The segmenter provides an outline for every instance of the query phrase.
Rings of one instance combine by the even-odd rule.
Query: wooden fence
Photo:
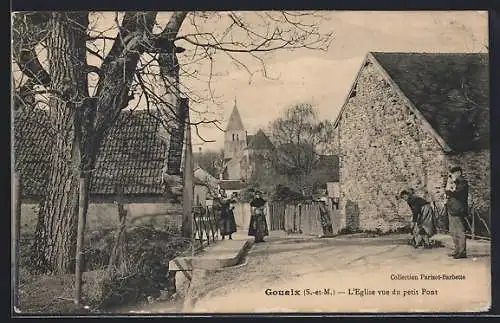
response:
[[[310,235],[321,235],[325,234],[322,222],[326,220],[330,222],[327,224],[332,226],[331,231],[333,233],[338,231],[338,227],[334,210],[331,206],[326,206],[326,213],[322,221],[320,207],[321,202],[312,202],[301,204],[286,204],[282,202],[274,202],[269,204],[269,215],[270,229],[274,231],[285,231],[291,233],[300,233]]]
[[[481,215],[474,207],[471,207],[469,211],[469,217],[464,219],[467,227],[467,231],[466,235],[472,239],[484,239],[491,240],[491,232],[489,222],[484,218]]]
[[[219,239],[219,233],[217,223],[218,223],[218,219],[216,214],[211,207],[195,206],[193,209],[193,233],[194,237],[195,249],[199,250],[213,243]]]

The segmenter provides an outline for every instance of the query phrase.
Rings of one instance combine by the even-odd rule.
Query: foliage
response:
[[[223,159],[223,151],[217,151],[209,150],[207,151],[199,152],[193,154],[195,164],[202,168],[215,178],[219,178],[219,175],[221,171],[221,167]]]
[[[272,191],[275,185],[277,180],[280,180],[279,176],[273,166],[274,151],[263,153],[254,153],[251,157],[250,164],[252,165],[251,172],[247,182],[251,186],[258,187],[262,190],[267,191]]]
[[[275,201],[300,201],[305,199],[305,196],[302,194],[293,190],[286,186],[281,185],[277,185],[273,193],[272,198]]]
[[[103,274],[97,281],[94,294],[88,300],[93,307],[102,308],[108,308],[119,305],[131,304],[146,300],[148,296],[155,298],[160,296],[162,290],[172,291],[175,287],[168,278],[168,262],[186,250],[189,246],[189,242],[180,237],[180,233],[173,229],[162,230],[147,226],[127,228],[126,237],[127,263],[131,265],[126,272],[117,273],[113,275]],[[115,235],[115,231],[106,230],[101,232],[94,232],[94,236],[89,238],[92,240],[92,247],[88,254],[87,269],[94,270],[107,266],[113,245]]]
[[[304,103],[302,104],[297,104],[285,110],[282,116],[272,122],[270,126],[271,132],[271,138],[276,148],[276,157],[274,160],[274,167],[278,173],[286,176],[294,185],[300,192],[319,183],[321,179],[321,173],[314,175],[315,166],[318,165],[320,154],[330,154],[333,150],[332,142],[334,131],[333,123],[327,120],[320,120],[317,111],[311,104]]]

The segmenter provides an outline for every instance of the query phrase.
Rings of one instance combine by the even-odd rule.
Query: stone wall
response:
[[[144,225],[146,224],[158,226],[171,226],[180,227],[182,219],[182,207],[180,204],[160,203],[132,203],[130,204],[125,204],[125,208],[128,212],[127,220],[130,225]],[[90,203],[87,218],[87,230],[92,230],[100,228],[115,228],[119,226],[117,206],[111,203]],[[23,204],[21,210],[21,229],[23,233],[29,234],[34,233],[36,227],[38,210],[38,205],[29,203]]]
[[[422,126],[420,120],[416,117],[372,63],[368,63],[363,69],[358,79],[354,95],[349,99],[337,126],[336,141],[340,159],[340,209],[343,213],[340,223],[345,228],[357,230],[380,230],[384,232],[407,226],[411,220],[411,213],[406,203],[396,198],[401,190],[412,187],[418,195],[441,204],[444,197],[444,182],[446,177],[447,159],[437,142]]]

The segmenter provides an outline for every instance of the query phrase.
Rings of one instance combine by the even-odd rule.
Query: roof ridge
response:
[[[427,131],[436,139],[445,152],[450,152],[466,151],[487,145],[489,119],[488,57],[488,53],[480,52],[476,53],[384,52],[368,52],[360,68],[348,94],[336,119],[335,126],[337,127],[358,79],[365,66],[367,61],[371,61],[384,78],[412,111],[422,122]],[[465,90],[471,94],[463,93],[460,87],[464,82],[468,84]],[[465,120],[463,112],[468,112]],[[475,106],[471,110],[469,105]]]

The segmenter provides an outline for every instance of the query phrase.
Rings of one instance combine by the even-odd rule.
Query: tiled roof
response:
[[[124,111],[109,132],[98,154],[96,166],[91,185],[91,194],[113,194],[115,185],[123,178],[123,194],[156,195],[165,193],[166,188],[162,181],[162,172],[168,153],[168,147],[166,142],[160,138],[159,133],[161,125],[159,120],[151,116],[149,112],[142,110],[138,111]],[[14,128],[16,164],[20,171],[24,186],[24,192],[26,196],[39,196],[44,186],[43,174],[46,174],[52,145],[52,137],[46,112],[38,109],[16,113]]]
[[[274,147],[270,140],[269,139],[264,132],[260,129],[259,129],[255,135],[247,135],[247,141],[249,150],[250,149],[257,149],[255,150],[264,149],[273,149]]]
[[[48,117],[46,113],[41,113],[38,111],[23,111],[15,112],[14,134],[13,149],[14,153],[15,167],[20,171],[23,182],[23,193],[28,196],[39,195],[44,188],[43,180],[47,174],[47,169],[46,164],[50,159],[50,153],[51,141],[54,132],[48,125]]]
[[[371,53],[405,95],[422,114],[434,129],[454,151],[464,151],[489,147],[489,78],[488,53],[385,53],[375,52]]]

